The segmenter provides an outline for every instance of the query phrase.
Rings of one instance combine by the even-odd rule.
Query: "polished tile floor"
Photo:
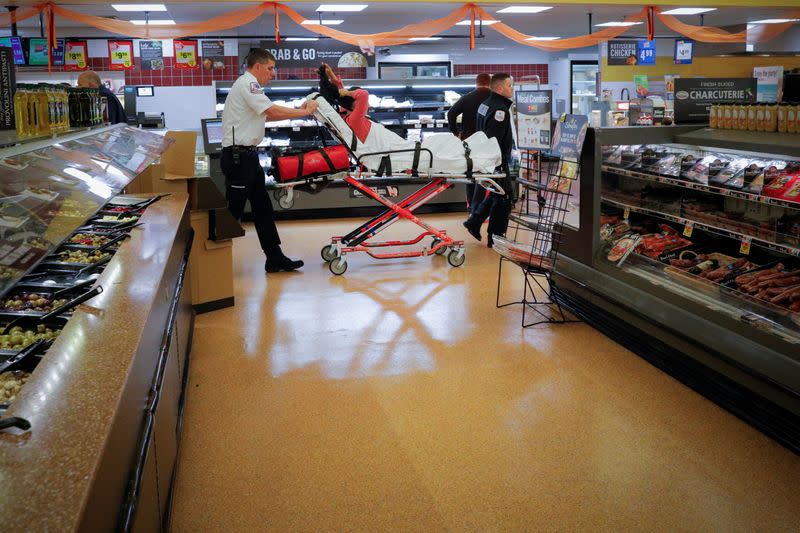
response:
[[[442,257],[384,261],[352,256],[347,274],[334,278],[319,258],[319,249],[332,234],[352,228],[354,220],[281,222],[280,229],[287,253],[308,263],[301,273],[266,276],[253,228],[235,243],[236,307],[197,317],[172,519],[173,531],[596,531],[797,531],[800,526],[800,458],[582,323],[520,329],[519,308],[495,309],[496,254],[470,240],[464,267],[451,269]],[[431,218],[455,235],[467,237],[458,215],[441,215]],[[519,287],[517,278],[503,286],[510,296]]]

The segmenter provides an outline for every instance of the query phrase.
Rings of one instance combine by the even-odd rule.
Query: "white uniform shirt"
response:
[[[247,71],[235,81],[226,99],[222,118],[223,132],[222,147],[228,147],[234,144],[242,146],[256,146],[263,140],[265,133],[265,119],[264,112],[273,104],[264,92],[254,75]]]

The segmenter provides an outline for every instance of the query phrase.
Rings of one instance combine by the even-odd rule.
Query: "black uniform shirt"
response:
[[[502,156],[503,164],[507,165],[510,160],[514,145],[510,112],[511,100],[493,91],[490,96],[479,106],[476,117],[476,127],[478,131],[482,131],[490,138],[495,137],[499,144]]]
[[[476,114],[479,106],[489,95],[491,91],[488,87],[479,87],[463,96],[455,103],[447,113],[447,117],[450,131],[454,134],[458,136],[459,130],[457,126],[457,116],[462,115],[460,131],[461,133],[461,138],[465,139],[475,133],[476,129]]]

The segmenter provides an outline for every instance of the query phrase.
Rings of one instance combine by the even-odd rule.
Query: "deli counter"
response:
[[[797,135],[715,130],[694,126],[589,129],[580,159],[580,221],[564,230],[554,281],[558,300],[578,316],[665,371],[794,450],[800,450],[800,144]]]
[[[0,147],[0,265],[3,269],[0,284],[0,439],[0,519],[9,531],[84,530],[156,530],[167,524],[169,498],[176,461],[193,321],[189,290],[183,290],[192,238],[187,194],[178,193],[165,196],[119,194],[170,147],[170,139],[122,125],[118,125]]]

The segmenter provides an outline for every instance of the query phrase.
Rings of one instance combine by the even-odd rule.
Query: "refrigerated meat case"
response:
[[[558,301],[601,331],[795,451],[800,451],[800,313],[795,311],[799,297],[784,296],[781,287],[800,286],[800,178],[795,179],[793,168],[800,160],[800,137],[789,134],[716,130],[695,126],[589,129],[581,156],[580,227],[564,226],[564,238],[554,280]],[[743,159],[752,165],[747,176],[740,170]],[[711,169],[702,166],[703,156],[711,156]],[[789,169],[776,178],[775,167]],[[765,272],[776,274],[770,283]]]
[[[0,287],[0,327],[19,325],[0,338],[0,368],[23,385],[13,398],[4,396],[0,406],[0,503],[0,519],[8,530],[155,530],[165,524],[176,461],[193,323],[189,290],[183,290],[192,237],[186,193],[164,196],[119,194],[134,178],[156,161],[172,142],[162,136],[121,125],[28,141],[6,137],[0,151],[0,260],[5,276]],[[84,305],[49,318],[44,315],[69,299]],[[25,301],[33,293],[42,297]]]
[[[429,135],[449,132],[446,114],[450,107],[445,95],[446,91],[461,96],[474,89],[474,78],[449,78],[444,79],[386,80],[342,80],[345,87],[359,86],[369,91],[373,104],[369,112],[372,119],[380,122],[402,137],[417,140]],[[277,201],[273,201],[277,219],[360,215],[380,212],[381,208],[372,201],[344,186],[331,186],[316,194],[299,193],[290,209],[282,208]],[[261,161],[270,181],[269,170],[270,164],[269,151],[270,146],[319,146],[323,143],[338,144],[335,139],[310,117],[278,124],[265,124],[265,139],[259,147]],[[316,80],[283,80],[270,82],[264,93],[274,102],[290,106],[292,101],[302,100],[319,86]],[[220,190],[224,192],[224,178],[220,166],[221,138],[221,122],[205,120],[203,129],[206,153],[210,156],[210,174]],[[420,208],[421,212],[464,210],[466,196],[463,186],[455,186]],[[218,118],[220,118],[232,82],[215,82]],[[417,187],[400,185],[397,189],[397,196],[403,198]],[[245,212],[249,213],[249,205]]]

